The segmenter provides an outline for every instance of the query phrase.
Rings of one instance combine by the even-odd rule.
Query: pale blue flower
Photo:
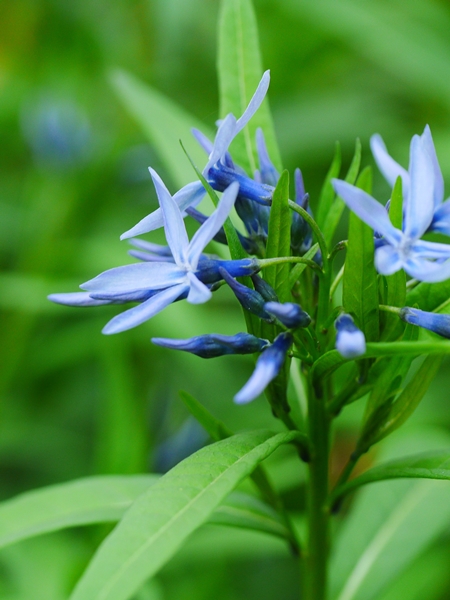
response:
[[[408,323],[430,330],[446,338],[450,338],[450,315],[423,311],[418,309],[408,307],[404,307],[400,311],[399,315],[401,319]]]
[[[355,324],[351,316],[347,314],[342,314],[335,320],[336,336],[336,349],[344,358],[349,359],[355,358],[364,354],[366,350],[366,343],[364,334]]]
[[[238,184],[234,183],[224,193],[216,210],[200,228],[189,243],[181,211],[156,172],[151,171],[163,215],[166,238],[171,252],[171,257],[162,255],[161,260],[147,260],[142,263],[129,265],[111,269],[80,286],[89,294],[55,294],[49,297],[53,301],[64,304],[87,305],[136,301],[140,304],[116,316],[106,326],[102,332],[109,334],[127,330],[144,322],[181,297],[186,297],[189,302],[194,304],[206,302],[211,296],[211,292],[207,284],[221,279],[219,268],[224,267],[237,275],[251,274],[258,270],[256,262],[250,258],[239,261],[220,261],[201,257],[203,250],[222,226],[234,204],[238,190]]]
[[[285,360],[287,353],[293,342],[293,336],[289,333],[282,333],[277,336],[272,344],[264,350],[256,363],[255,369],[250,378],[241,390],[234,396],[234,401],[238,404],[244,404],[250,402],[262,393],[269,384],[280,372]]]
[[[421,281],[434,282],[445,280],[450,277],[450,245],[425,241],[420,239],[425,232],[429,230],[434,218],[437,200],[442,194],[442,187],[436,169],[436,163],[430,150],[430,137],[427,128],[422,136],[415,135],[411,142],[409,171],[407,173],[386,154],[378,153],[384,159],[383,168],[392,181],[396,174],[402,176],[406,189],[403,205],[403,225],[402,230],[395,228],[392,224],[385,208],[367,193],[360,189],[343,181],[334,179],[333,183],[335,191],[360,218],[382,236],[382,240],[378,241],[375,253],[375,264],[379,274],[390,275],[403,268],[410,276]],[[374,148],[380,148],[380,138],[375,138]]]
[[[255,182],[241,171],[235,168],[228,152],[231,142],[248,123],[260,106],[267,92],[270,81],[270,73],[266,70],[249,104],[241,117],[237,119],[231,112],[220,121],[213,145],[199,131],[194,131],[195,135],[209,154],[208,162],[203,170],[204,177],[219,191],[225,191],[234,181],[239,183],[239,193],[248,195],[257,202],[268,204],[271,198],[271,189]],[[201,182],[193,182],[180,189],[173,197],[180,211],[184,212],[188,207],[195,207],[202,199],[206,192]],[[164,221],[161,209],[157,209],[121,236],[121,240],[147,233],[162,226]]]

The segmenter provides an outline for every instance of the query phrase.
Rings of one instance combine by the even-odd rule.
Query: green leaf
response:
[[[292,442],[296,437],[295,433],[274,434],[270,432],[259,431],[233,436],[202,449],[180,463],[162,478],[135,502],[115,529],[106,539],[94,557],[72,595],[70,600],[125,600],[133,595],[146,580],[154,574],[174,555],[190,534],[206,521],[217,506],[256,466],[282,444]]]
[[[184,391],[180,391],[179,394],[189,411],[203,428],[204,428],[214,441],[218,441],[224,439],[233,435],[233,434],[222,422],[217,419],[198,401],[190,394]]]
[[[428,311],[433,311],[450,298],[450,278],[444,281],[436,283],[427,283],[423,282],[419,284],[407,293],[405,306],[413,306],[417,304],[421,310]]]
[[[336,141],[335,153],[330,167],[325,179],[319,198],[317,209],[317,216],[316,221],[322,231],[323,229],[329,212],[335,197],[334,189],[331,183],[331,180],[339,176],[341,165],[341,153],[340,144]]]
[[[363,487],[355,498],[339,530],[331,563],[330,600],[379,600],[382,591],[398,578],[402,571],[447,530],[450,522],[450,485],[444,482],[412,479],[404,479],[395,481],[381,481],[375,486]],[[386,461],[394,459],[401,455],[417,452],[426,452],[450,447],[450,437],[437,428],[427,430],[422,423],[420,428],[401,432],[383,445],[381,460]]]
[[[292,289],[292,288],[298,280],[302,273],[307,268],[307,264],[303,263],[297,263],[291,270],[289,277],[289,288]],[[312,260],[317,252],[319,248],[319,243],[315,243],[303,256],[304,259]]]
[[[336,196],[333,202],[329,208],[327,216],[322,229],[323,234],[328,245],[330,245],[339,222],[345,208],[345,204],[341,197]],[[361,143],[359,139],[357,139],[355,145],[355,152],[347,174],[344,180],[350,184],[354,184],[358,175],[361,161]]]
[[[222,118],[231,112],[238,118],[242,115],[255,91],[263,73],[256,19],[251,0],[222,0],[219,23],[218,70],[220,98],[220,114]],[[281,161],[267,98],[249,123],[233,142],[231,148],[232,158],[252,175],[257,167],[255,135],[258,127],[263,130],[269,154],[275,166],[281,172]]]
[[[345,311],[353,316],[357,324],[364,333],[367,341],[372,342],[377,340],[379,335],[378,290],[377,277],[374,265],[374,249],[373,230],[357,217],[358,216],[351,211],[349,222],[349,235],[343,282],[343,303]],[[372,176],[370,168],[366,168],[361,173],[357,183],[358,187],[370,193]]]
[[[229,495],[224,503],[217,508],[211,516],[208,522],[223,525],[238,527],[260,531],[290,540],[292,535],[277,512],[255,497],[241,492],[234,492]]]
[[[450,480],[450,449],[445,450],[423,453],[394,460],[374,467],[337,489],[333,496],[333,501],[355,489],[363,485],[388,479],[409,478],[422,478],[427,479]]]
[[[198,128],[210,138],[215,136],[202,123],[170,99],[121,69],[111,72],[111,79],[113,86],[129,112],[141,126],[150,141],[154,146],[166,168],[172,177],[176,186],[180,187],[193,180],[191,167],[184,157],[179,145],[179,141],[181,138],[193,159],[200,164],[206,163],[206,157],[204,152],[195,141],[191,133],[191,127]]]
[[[390,306],[401,307],[405,306],[406,300],[406,275],[403,268],[392,275],[380,277],[380,284],[382,287],[382,303]],[[392,223],[397,229],[402,229],[403,211],[402,178],[398,177],[392,192],[389,212],[389,216]],[[400,335],[404,326],[397,316],[391,313],[383,311],[380,316],[382,336],[383,340],[394,339]]]
[[[291,217],[288,203],[289,197],[289,174],[286,169],[282,174],[276,187],[274,193],[270,213],[266,251],[266,258],[286,257],[290,255],[290,239]],[[283,264],[266,267],[264,271],[266,281],[272,286],[281,302],[288,302],[291,298],[289,282],[290,266],[287,262]]]
[[[119,520],[135,499],[159,479],[157,475],[134,475],[132,476],[105,476],[91,477],[28,492],[6,501],[0,503],[0,547],[46,532],[79,525]]]

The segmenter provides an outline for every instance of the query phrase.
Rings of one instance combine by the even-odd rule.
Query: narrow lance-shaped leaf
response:
[[[322,228],[323,234],[328,245],[330,246],[335,232],[345,207],[344,201],[337,195],[329,208],[328,213]],[[347,174],[345,178],[345,181],[353,185],[355,182],[359,171],[361,160],[361,142],[357,138],[355,146],[355,152]],[[332,197],[328,187],[329,197]]]
[[[351,211],[349,222],[349,235],[343,282],[343,303],[345,311],[354,316],[356,323],[363,331],[368,342],[377,341],[379,333],[379,322],[377,276],[374,265],[374,248],[373,231]],[[371,171],[369,167],[362,171],[357,183],[358,187],[370,193],[371,185]]]
[[[257,87],[263,73],[256,19],[251,0],[222,0],[219,25],[218,68],[220,99],[220,114],[222,118],[231,111],[237,118],[241,116]],[[269,154],[277,169],[281,172],[281,161],[267,98],[243,131],[234,141],[231,147],[233,159],[252,175],[257,166],[255,136],[258,126],[263,130]]]
[[[180,187],[193,180],[191,167],[184,158],[179,146],[179,139],[181,138],[189,150],[190,155],[201,164],[205,159],[204,152],[195,141],[191,133],[191,128],[195,127],[199,129],[209,137],[214,138],[213,134],[197,119],[170,99],[124,71],[116,70],[111,73],[111,80],[116,91],[130,113],[139,123],[158,153],[166,168],[174,180],[175,184]]]
[[[331,497],[331,502],[333,503],[346,494],[363,485],[389,479],[408,478],[417,478],[443,480],[450,480],[450,449],[423,453],[414,456],[410,456],[390,461],[372,468],[338,488],[333,493]]]
[[[256,466],[282,444],[292,442],[295,438],[295,432],[276,434],[258,431],[234,436],[202,449],[183,461],[165,475],[146,493],[139,497],[119,524],[103,543],[71,596],[71,600],[125,600],[133,595],[146,580],[157,572],[177,551],[189,535],[205,522],[220,503]]]
[[[325,178],[323,186],[319,197],[316,220],[322,231],[325,226],[325,222],[331,206],[335,197],[334,189],[331,183],[331,180],[339,176],[341,165],[341,152],[340,145],[337,141],[335,149],[335,153],[330,167]]]
[[[282,174],[274,192],[270,213],[266,251],[266,258],[286,257],[290,255],[290,239],[291,217],[290,211],[288,203],[289,197],[289,174],[286,169]],[[275,265],[267,267],[264,271],[266,281],[273,287],[281,303],[291,300],[289,281],[290,266],[288,262],[280,265]]]

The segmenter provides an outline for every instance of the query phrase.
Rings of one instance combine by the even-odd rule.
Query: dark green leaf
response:
[[[349,235],[343,282],[343,303],[345,311],[353,316],[357,325],[363,331],[368,342],[377,341],[379,334],[379,321],[377,276],[374,265],[374,251],[373,230],[357,217],[355,213],[350,213],[349,226]],[[370,193],[371,189],[371,170],[367,168],[362,171],[357,183],[358,187]]]
[[[308,266],[304,263],[296,263],[292,269],[289,275],[289,287],[291,290],[303,272]],[[316,254],[319,248],[319,243],[315,243],[302,257],[309,260],[312,260]]]
[[[282,174],[274,192],[270,213],[266,254],[266,258],[285,257],[290,256],[290,238],[291,216],[288,203],[289,197],[289,173],[285,170]],[[264,271],[266,281],[272,286],[281,302],[288,302],[291,298],[289,280],[290,266],[288,262],[283,264],[266,267]]]
[[[317,216],[316,221],[322,231],[325,226],[327,217],[335,197],[334,189],[331,183],[331,180],[339,176],[341,165],[341,152],[340,145],[337,141],[335,148],[335,153],[329,170],[325,178],[324,183],[319,198],[317,209]]]
[[[177,551],[189,535],[208,519],[212,512],[231,491],[263,460],[282,444],[292,442],[296,437],[295,433],[276,434],[258,431],[233,436],[202,449],[180,463],[156,483],[150,490],[139,497],[112,533],[106,538],[71,596],[71,600],[125,600],[131,597],[147,579],[157,572]]]
[[[257,87],[263,72],[256,20],[251,0],[222,0],[219,27],[218,69],[220,96],[220,114],[222,118],[231,111],[237,118],[242,115]],[[255,135],[258,126],[263,130],[270,156],[276,167],[281,171],[281,162],[267,98],[248,125],[232,144],[232,153],[234,160],[252,174],[257,169]]]

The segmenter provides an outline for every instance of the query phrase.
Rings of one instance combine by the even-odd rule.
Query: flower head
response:
[[[109,334],[123,331],[138,325],[152,317],[174,301],[183,297],[193,304],[203,303],[210,299],[212,293],[206,284],[221,280],[219,268],[224,267],[237,275],[253,273],[259,269],[254,260],[246,259],[239,261],[222,261],[205,258],[202,254],[203,250],[223,225],[235,201],[239,185],[235,182],[224,193],[215,212],[206,220],[189,243],[181,211],[156,172],[151,171],[164,220],[165,232],[171,256],[163,255],[160,260],[148,260],[144,262],[111,269],[80,286],[88,293],[74,294],[55,294],[48,297],[53,301],[64,304],[86,305],[138,301],[140,304],[116,316],[106,326],[102,332]]]
[[[366,223],[381,235],[382,239],[378,241],[375,256],[375,265],[380,274],[389,275],[402,268],[412,277],[422,281],[435,282],[447,279],[450,275],[450,245],[425,241],[420,239],[425,232],[429,230],[432,225],[438,200],[443,195],[440,175],[429,130],[427,127],[422,136],[414,135],[411,142],[409,171],[407,172],[394,162],[385,151],[381,138],[375,137],[372,145],[386,176],[391,181],[397,176],[401,176],[406,188],[403,205],[403,226],[401,230],[393,226],[385,208],[364,191],[343,181],[334,179],[333,183],[335,190],[352,210]]]

